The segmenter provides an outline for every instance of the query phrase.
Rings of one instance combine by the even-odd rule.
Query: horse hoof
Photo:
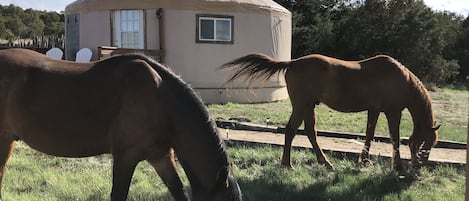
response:
[[[290,164],[283,164],[282,162],[281,167],[286,169],[295,170],[295,168]]]
[[[409,168],[402,163],[398,163],[400,164],[395,164],[393,165],[393,169],[396,173],[400,173],[407,172],[405,171]]]
[[[370,159],[362,159],[360,162],[361,166],[364,167],[373,167],[374,164],[373,163]]]
[[[420,175],[418,174],[420,173],[412,171],[410,172],[403,171],[399,172],[395,172],[395,181],[400,182],[409,182],[417,180],[419,180]]]
[[[331,170],[335,170],[334,166],[330,162],[326,160],[326,161],[321,162],[319,163],[325,166],[326,166],[327,169]]]
[[[415,170],[417,170],[421,169],[423,165],[421,164],[423,163],[417,162],[411,162],[409,163],[410,169]]]

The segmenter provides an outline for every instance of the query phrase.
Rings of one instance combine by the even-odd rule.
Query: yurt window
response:
[[[232,35],[233,31],[233,16],[221,16],[201,15],[197,15],[197,42],[204,42],[227,43],[233,43],[233,39]]]
[[[113,12],[113,46],[124,48],[144,49],[144,19],[143,10],[117,10]]]

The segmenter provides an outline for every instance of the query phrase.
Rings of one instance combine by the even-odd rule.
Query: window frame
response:
[[[233,44],[234,42],[234,18],[233,16],[223,15],[219,15],[201,14],[197,14],[196,17],[196,43],[206,43],[227,44]],[[218,20],[226,20],[230,22],[230,28],[229,32],[230,36],[230,40],[221,40],[216,38],[216,21]],[[214,39],[202,39],[201,36],[201,21],[202,19],[207,20],[213,20],[214,24],[213,32],[214,36]]]
[[[120,48],[141,49],[146,49],[146,14],[145,10],[139,9],[118,9],[116,10],[112,10],[111,13],[112,25],[111,30],[112,34],[111,41],[112,46],[118,47]],[[141,18],[139,22],[138,21],[140,28],[138,33],[139,37],[138,42],[138,47],[123,47],[122,45],[123,43],[122,38],[117,39],[123,34],[121,26],[122,20],[121,16],[116,16],[116,13],[120,13],[118,14],[121,15],[123,11],[138,11],[139,15]],[[118,24],[117,23],[116,25],[117,21],[119,21]]]

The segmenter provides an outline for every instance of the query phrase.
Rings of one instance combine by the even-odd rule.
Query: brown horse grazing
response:
[[[4,175],[5,165],[12,151],[15,140],[20,139],[36,150],[55,156],[70,157],[84,157],[110,153],[113,157],[113,174],[111,200],[121,201],[126,199],[132,175],[137,164],[145,159],[153,166],[176,200],[187,200],[183,190],[183,186],[176,171],[173,150],[177,156],[190,182],[192,190],[192,200],[204,201],[241,200],[241,191],[233,176],[224,146],[206,108],[190,87],[166,68],[143,55],[130,55],[118,56],[94,63],[79,63],[55,60],[30,50],[18,49],[0,50],[0,182]]]
[[[327,159],[316,141],[315,112],[315,106],[321,102],[333,109],[343,112],[351,112],[368,111],[368,119],[366,133],[366,142],[360,157],[361,162],[369,162],[369,154],[370,142],[373,138],[378,117],[380,112],[384,112],[387,117],[391,139],[393,146],[393,166],[394,170],[402,169],[399,151],[399,128],[402,110],[407,107],[412,116],[414,125],[413,133],[409,140],[413,166],[427,161],[432,147],[437,139],[437,130],[440,126],[435,126],[430,96],[424,86],[414,74],[393,58],[382,55],[360,61],[346,61],[315,54],[288,61],[277,61],[268,56],[260,54],[250,54],[225,64],[219,68],[236,67],[228,83],[241,76],[248,76],[249,81],[261,78],[267,79],[280,72],[285,72],[285,79],[293,110],[286,128],[284,151],[281,162],[283,166],[292,167],[290,161],[291,144],[296,132],[302,121],[319,163],[333,169],[333,166]]]

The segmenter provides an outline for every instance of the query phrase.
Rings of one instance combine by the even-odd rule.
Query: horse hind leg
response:
[[[303,112],[304,112],[304,109],[295,108],[295,106],[294,105],[292,113],[288,122],[285,129],[285,142],[281,161],[281,165],[284,167],[288,168],[293,169],[293,166],[291,164],[291,153],[292,141],[294,137],[299,126],[301,125]]]
[[[312,145],[313,149],[314,152],[317,158],[319,164],[325,165],[326,167],[330,169],[334,169],[334,167],[331,163],[327,158],[317,142],[317,135],[316,124],[315,105],[314,105],[305,112],[304,117],[304,124],[306,133]]]
[[[13,140],[10,136],[2,135],[0,133],[0,201],[2,200],[1,190],[2,184],[3,179],[6,167],[6,164],[11,155],[12,151],[14,147],[14,138]]]
[[[372,110],[368,110],[367,122],[366,133],[366,138],[364,146],[361,153],[359,157],[359,162],[365,165],[370,165],[372,164],[370,158],[369,152],[371,144],[372,139],[373,141],[376,126],[379,115],[379,112],[377,111]]]
[[[184,193],[183,186],[175,167],[174,153],[172,149],[171,149],[168,154],[162,157],[154,156],[146,160],[154,167],[154,168],[164,183],[168,188],[172,195],[175,201],[187,201],[187,198]]]

